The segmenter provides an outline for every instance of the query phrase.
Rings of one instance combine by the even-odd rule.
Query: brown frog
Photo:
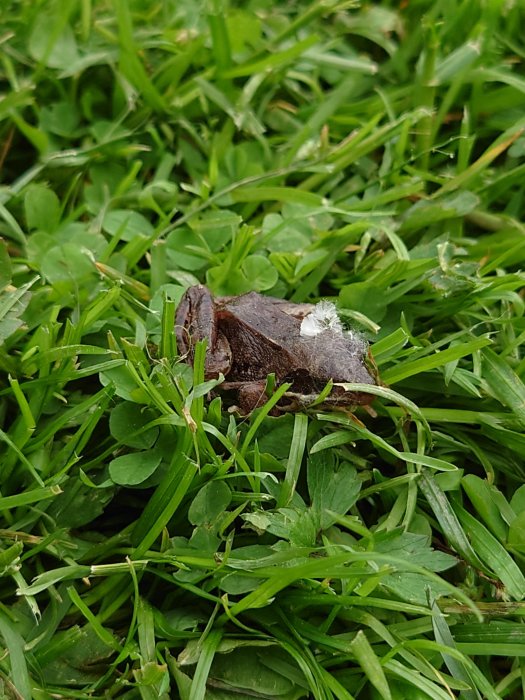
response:
[[[238,406],[244,414],[267,401],[265,391],[267,376],[275,373],[276,383],[291,382],[292,386],[279,403],[279,410],[299,410],[316,400],[319,394],[330,380],[337,384],[353,382],[375,385],[376,381],[366,341],[351,332],[344,332],[332,304],[322,302],[316,306],[307,303],[297,304],[252,292],[239,296],[214,298],[206,287],[200,285],[189,288],[182,297],[176,316],[176,334],[179,351],[192,362],[194,344],[200,340],[207,339],[207,353],[205,367],[205,379],[217,378],[220,372],[227,378],[219,389],[236,392]],[[364,392],[346,392],[343,387],[334,386],[321,405],[350,407],[360,404],[369,404],[374,397]]]

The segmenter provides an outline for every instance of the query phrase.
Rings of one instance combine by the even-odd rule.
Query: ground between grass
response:
[[[524,11],[522,3],[476,0],[358,3],[330,0],[302,3],[91,0],[4,3],[0,57],[0,451],[1,580],[0,591],[0,683],[4,698],[43,698],[326,699],[521,698],[524,693],[525,418],[523,289],[525,136]],[[354,415],[318,410],[272,418],[268,405],[247,419],[228,412],[203,379],[205,347],[199,345],[193,370],[179,360],[173,332],[174,310],[185,288],[201,281],[218,295],[257,291],[297,302],[334,299],[345,322],[369,339],[382,380],[371,415],[361,409]]]

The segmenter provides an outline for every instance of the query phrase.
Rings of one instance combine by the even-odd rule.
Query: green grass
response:
[[[524,298],[525,12],[521,3],[475,0],[357,3],[333,0],[304,3],[91,0],[5,3],[0,51],[0,696],[8,698],[291,700],[519,699],[525,693],[525,415]],[[369,338],[382,380],[371,413],[310,412],[271,418],[268,405],[246,418],[229,413],[204,381],[204,347],[198,347],[193,370],[179,361],[173,330],[174,310],[186,287],[202,281],[217,295],[256,291],[297,301],[336,300],[345,320]]]

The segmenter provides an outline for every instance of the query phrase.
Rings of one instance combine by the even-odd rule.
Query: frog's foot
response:
[[[241,382],[225,382],[221,385],[221,389],[227,391],[237,391],[237,408],[242,415],[247,415],[257,408],[261,407],[268,401],[268,397],[265,391],[266,387],[266,381],[245,381]],[[270,411],[270,415],[279,415],[279,411],[275,408]]]

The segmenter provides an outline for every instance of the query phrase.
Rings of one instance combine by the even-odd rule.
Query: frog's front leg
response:
[[[191,363],[193,363],[195,344],[199,341],[207,339],[207,351],[205,365],[205,379],[217,377],[220,373],[227,374],[231,367],[232,360],[230,346],[224,335],[219,331],[215,303],[209,290],[200,284],[187,289],[183,296],[177,309],[175,330],[179,353],[187,355]]]

